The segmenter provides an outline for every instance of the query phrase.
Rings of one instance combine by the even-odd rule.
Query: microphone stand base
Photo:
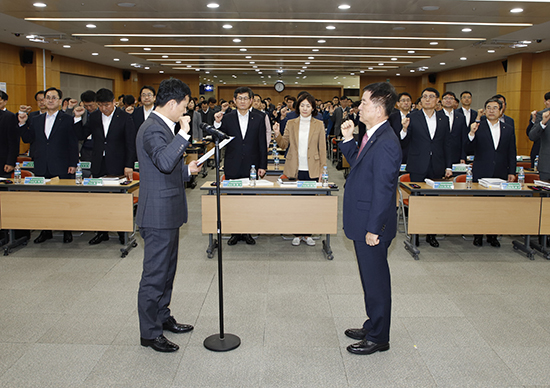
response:
[[[206,338],[203,343],[206,348],[212,351],[221,352],[229,351],[235,349],[240,346],[241,342],[240,338],[236,335],[225,333],[222,339],[219,334],[212,335]]]

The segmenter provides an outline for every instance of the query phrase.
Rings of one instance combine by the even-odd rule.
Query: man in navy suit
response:
[[[153,86],[143,86],[140,91],[140,97],[142,104],[142,106],[136,108],[132,114],[132,117],[136,131],[137,131],[142,124],[147,119],[154,108],[156,92]]]
[[[511,126],[514,130],[515,132],[515,124],[514,119],[506,115],[505,116],[505,112],[507,107],[506,99],[505,96],[501,95],[502,94],[498,94],[494,96],[491,98],[495,98],[501,101],[502,105],[501,111],[500,114],[500,121],[508,125],[506,126]]]
[[[471,92],[467,91],[463,91],[460,95],[460,101],[463,107],[457,110],[464,116],[464,120],[467,127],[469,129],[471,124],[476,120],[478,112],[472,109],[471,110],[472,96]]]
[[[20,139],[17,116],[13,113],[8,111],[0,110],[0,176],[9,178],[14,170],[19,152],[19,139]]]
[[[398,137],[402,129],[402,122],[405,117],[411,112],[412,102],[412,98],[410,94],[406,92],[403,92],[398,95],[397,109],[393,110],[388,120],[391,126]],[[402,149],[402,163],[405,164],[407,163],[408,147]]]
[[[160,352],[175,352],[180,347],[163,336],[163,329],[179,334],[193,330],[192,325],[178,323],[172,315],[169,308],[178,256],[179,229],[187,220],[187,209],[184,182],[189,180],[192,173],[196,173],[200,170],[194,160],[186,166],[182,158],[190,138],[189,116],[184,116],[190,97],[190,88],[177,78],[161,81],[157,96],[157,107],[139,129],[136,141],[137,153],[140,166],[140,195],[136,221],[144,241],[144,253],[143,270],[138,295],[138,311],[142,346],[149,346]],[[181,130],[174,136],[175,122],[180,122]]]
[[[387,120],[397,100],[397,95],[392,85],[388,83],[376,83],[365,86],[360,108],[360,120],[366,124],[367,131],[363,138],[359,149],[353,139],[354,122],[347,120],[341,127],[344,139],[339,146],[350,165],[350,170],[346,183],[344,195],[343,214],[344,230],[347,237],[353,240],[363,287],[366,311],[369,318],[364,323],[362,328],[346,330],[344,335],[361,341],[347,347],[348,352],[359,354],[368,354],[389,349],[389,338],[391,314],[391,295],[390,274],[387,259],[387,252],[392,240],[396,234],[396,191],[401,159],[401,144]]]
[[[402,130],[400,134],[403,148],[410,147],[407,159],[407,170],[410,174],[411,182],[423,182],[426,178],[433,179],[449,178],[452,174],[452,164],[451,160],[452,148],[452,140],[449,127],[449,120],[444,112],[435,110],[439,97],[439,92],[433,88],[425,88],[421,94],[422,109],[411,112],[402,122]],[[433,247],[439,247],[435,235],[426,235],[426,241]]]
[[[474,153],[475,157],[473,164],[473,180],[477,182],[480,178],[500,178],[512,182],[515,180],[516,162],[516,141],[514,129],[508,124],[499,120],[503,107],[502,101],[497,98],[491,98],[485,102],[485,109],[486,117],[482,118],[480,122],[475,122],[471,125],[466,144],[467,151]],[[499,247],[500,245],[495,235],[488,235],[487,240],[493,247]],[[473,244],[477,246],[482,246],[482,235],[475,235]]]
[[[452,144],[451,145],[451,163],[465,163],[466,158],[466,154],[464,150],[464,143],[468,130],[464,118],[458,109],[452,109],[456,101],[456,97],[454,93],[449,90],[442,95],[442,111],[445,113],[449,120],[449,124]]]
[[[267,149],[265,119],[261,114],[249,109],[251,105],[253,94],[252,90],[247,87],[238,87],[233,94],[237,109],[225,115],[221,112],[216,112],[214,126],[234,138],[225,148],[225,153],[224,170],[226,179],[236,179],[249,177],[252,164],[257,170],[258,177],[263,177],[267,169]],[[243,240],[248,244],[255,244],[255,241],[250,234],[241,235],[233,234],[227,243],[234,246],[238,241]]]
[[[136,131],[130,114],[115,106],[115,95],[110,89],[102,88],[97,91],[96,98],[98,109],[90,114],[86,124],[82,125],[83,120],[79,120],[85,112],[85,107],[78,107],[74,109],[75,121],[77,121],[76,130],[79,140],[85,140],[91,135],[93,143],[91,163],[91,170],[93,177],[97,178],[105,176],[118,176],[125,175],[128,180],[132,180],[134,163],[137,159],[135,145]],[[89,245],[95,245],[110,239],[107,231],[100,231],[89,241]],[[119,240],[123,245],[125,241],[123,232],[119,232]]]

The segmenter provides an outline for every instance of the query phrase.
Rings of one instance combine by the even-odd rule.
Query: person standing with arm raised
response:
[[[140,193],[136,221],[144,241],[144,253],[143,270],[138,295],[138,311],[142,346],[148,346],[159,352],[175,352],[180,347],[164,337],[163,330],[179,333],[189,332],[194,329],[191,325],[177,323],[169,308],[178,256],[179,229],[183,223],[187,222],[187,209],[184,182],[189,180],[192,173],[196,173],[200,170],[195,160],[185,166],[182,157],[189,143],[189,116],[184,116],[190,97],[190,88],[177,78],[161,81],[157,96],[157,106],[138,131],[136,146],[140,170]],[[181,128],[177,135],[173,134],[176,122],[180,122]]]
[[[389,350],[389,340],[391,312],[391,295],[390,274],[387,259],[387,251],[396,233],[397,224],[396,209],[396,190],[402,155],[400,142],[388,122],[388,118],[397,100],[397,95],[392,85],[388,83],[374,83],[365,87],[359,109],[360,119],[366,126],[367,131],[363,137],[359,149],[353,139],[353,122],[349,120],[342,124],[341,130],[344,140],[338,145],[350,164],[350,170],[346,183],[343,208],[343,223],[346,236],[353,241],[363,288],[367,319],[361,328],[345,330],[345,336],[361,341],[347,347],[348,351],[355,354],[368,354]]]

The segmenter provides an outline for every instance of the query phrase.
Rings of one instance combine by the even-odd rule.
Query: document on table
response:
[[[274,186],[274,182],[269,181],[265,179],[260,179],[256,180],[256,187],[265,187]],[[243,187],[247,187],[250,186],[250,179],[248,178],[243,178],[239,179],[234,179],[229,181],[241,181]]]
[[[213,155],[214,155],[215,149],[216,148],[212,148],[211,150],[204,154],[201,158],[197,160],[197,165],[199,166],[205,162],[207,160]],[[231,141],[235,138],[234,137],[230,137],[230,138],[223,140],[219,145],[220,150]]]

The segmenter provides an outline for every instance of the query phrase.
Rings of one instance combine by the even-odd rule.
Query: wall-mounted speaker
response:
[[[436,83],[436,79],[437,77],[435,73],[433,73],[428,75],[428,80],[431,84],[435,84]]]
[[[131,71],[127,70],[123,70],[122,72],[123,80],[125,81],[130,79],[131,75]]]
[[[21,65],[29,64],[33,64],[34,55],[34,51],[30,50],[23,49],[20,54],[20,57]]]
[[[508,60],[504,60],[503,62],[502,60],[502,65],[505,72],[507,72]]]

